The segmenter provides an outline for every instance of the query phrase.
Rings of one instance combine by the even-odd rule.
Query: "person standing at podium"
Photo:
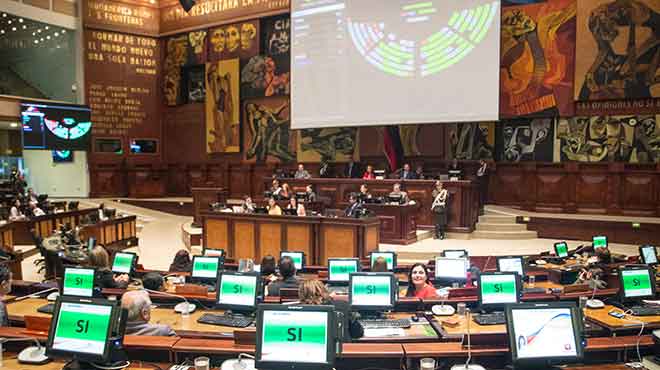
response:
[[[443,187],[443,183],[439,180],[435,182],[435,188],[432,193],[434,200],[432,204],[431,209],[435,216],[435,233],[434,238],[437,239],[441,239],[441,240],[445,238],[445,229],[447,222],[447,208],[446,210],[448,195],[448,191]]]

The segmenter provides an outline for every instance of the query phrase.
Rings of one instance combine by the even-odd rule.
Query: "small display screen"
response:
[[[565,258],[568,257],[568,247],[567,243],[563,242],[561,243],[556,243],[555,246],[555,252],[557,256],[561,258]]]
[[[648,270],[644,269],[639,270],[621,270],[623,286],[623,290],[625,298],[649,297],[653,295],[653,291],[651,285],[651,277]]]
[[[86,106],[49,104],[43,103],[21,103],[21,115],[23,127],[23,148],[28,149],[80,150],[86,151],[90,149],[92,125],[90,108]]]
[[[303,268],[303,259],[304,253],[302,252],[281,252],[280,257],[281,258],[287,256],[291,258],[293,260],[296,270],[302,270]]]
[[[273,362],[302,363],[316,363],[323,364],[328,363],[328,347],[333,344],[328,342],[328,330],[329,320],[327,312],[313,312],[303,311],[297,312],[287,311],[265,310],[263,314],[263,328],[261,340],[261,361]]]
[[[205,249],[204,254],[205,256],[214,257],[223,257],[224,255],[224,250],[220,249]]]
[[[467,278],[466,271],[467,273],[467,259],[462,258],[436,257],[435,262],[435,277],[439,279],[452,279],[463,280]]]
[[[518,288],[516,282],[516,276],[511,274],[495,275],[482,274],[480,277],[481,301],[482,305],[498,304],[517,303],[518,301]]]
[[[522,277],[524,275],[523,268],[523,259],[520,257],[514,257],[510,258],[500,258],[497,260],[498,266],[498,272],[514,272]]]
[[[510,334],[516,339],[516,351],[518,359],[535,359],[565,357],[578,357],[578,339],[574,329],[571,310],[567,308],[513,309],[511,311],[512,326],[514,333]]]
[[[219,257],[205,257],[195,256],[193,260],[193,264],[192,277],[197,278],[206,278],[215,279],[217,276],[219,265]]]
[[[643,246],[641,249],[642,253],[643,261],[646,264],[657,264],[658,262],[657,254],[655,246],[647,245],[649,246]]]
[[[467,252],[464,250],[445,250],[443,253],[444,257],[453,258],[467,258]]]
[[[62,302],[60,308],[57,319],[52,348],[56,350],[64,351],[74,353],[82,353],[103,356],[106,345],[112,314],[112,306],[66,302]]]
[[[238,275],[225,273],[221,275],[218,299],[218,304],[235,305],[250,307],[254,307],[257,294],[258,275]]]
[[[392,252],[372,252],[371,254],[371,258],[370,265],[373,266],[375,262],[379,257],[383,257],[386,261],[388,270],[391,271],[394,269],[394,253]]]
[[[359,261],[355,260],[334,260],[330,259],[328,268],[329,274],[328,274],[330,282],[348,282],[349,280],[350,274],[358,271],[358,265]]]
[[[395,305],[392,301],[392,283],[391,276],[385,275],[374,276],[362,275],[353,275],[351,281],[352,285],[350,286],[351,294],[351,300],[350,304],[353,306],[373,306],[378,307],[391,306]]]
[[[608,247],[608,243],[607,238],[606,236],[594,236],[592,240],[593,248],[595,249],[606,248]]]
[[[89,297],[93,297],[94,279],[95,272],[93,269],[75,268],[65,267],[62,295],[70,296]]]
[[[135,255],[127,253],[119,252],[115,254],[112,271],[118,273],[126,273],[126,274],[130,273],[133,265],[133,260]]]

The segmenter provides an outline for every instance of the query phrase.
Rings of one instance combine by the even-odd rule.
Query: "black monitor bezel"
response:
[[[119,305],[119,301],[112,301],[104,299],[92,298],[86,298],[67,296],[59,296],[56,300],[48,336],[46,343],[46,355],[50,357],[69,358],[86,362],[93,362],[104,363],[109,359],[111,350],[112,334],[119,317],[121,310]],[[106,337],[106,341],[103,354],[99,355],[60,350],[53,348],[54,338],[60,311],[62,303],[73,303],[97,305],[110,306],[112,309],[110,316],[110,323],[107,330]]]
[[[348,285],[350,280],[350,273],[349,275],[349,279],[345,281],[337,280],[332,280],[330,271],[331,271],[330,267],[331,261],[354,261],[357,267],[356,271],[353,273],[357,272],[361,272],[361,268],[360,259],[358,258],[328,258],[327,262],[328,270],[328,276],[327,280],[329,284],[333,284],[338,285],[336,284]]]
[[[285,369],[300,370],[333,369],[335,362],[337,349],[336,345],[337,329],[335,310],[334,306],[322,305],[294,305],[272,304],[260,304],[257,306],[256,319],[256,334],[255,367],[261,369]],[[263,320],[265,311],[286,311],[299,312],[303,311],[312,312],[323,312],[327,313],[328,320],[327,339],[327,362],[319,363],[297,363],[273,361],[265,361],[261,360],[262,355]],[[295,354],[292,354],[291,359],[295,358]]]
[[[190,277],[191,281],[199,281],[204,282],[217,283],[218,277],[220,272],[223,268],[223,262],[221,258],[217,256],[194,255],[191,262],[191,266]],[[196,258],[214,258],[218,260],[218,266],[216,271],[216,275],[214,278],[208,277],[199,277],[193,275],[194,271],[195,261]]]
[[[436,256],[434,259],[434,269],[433,280],[436,284],[443,285],[453,284],[455,282],[461,284],[465,284],[467,281],[467,274],[469,267],[469,259],[466,257],[461,257],[457,258],[451,257]],[[437,273],[438,269],[438,259],[464,260],[465,264],[465,273],[463,278],[447,277],[438,277]]]
[[[521,278],[524,279],[526,273],[525,264],[525,260],[523,256],[499,256],[496,258],[497,270],[499,272],[503,272],[505,271],[501,271],[500,262],[501,260],[508,259],[520,259],[522,272]]]
[[[375,261],[375,260],[373,256],[375,254],[380,254],[389,253],[393,255],[392,264],[392,269],[388,268],[388,271],[394,272],[396,270],[397,266],[397,254],[396,252],[386,251],[375,251],[369,253],[369,258],[370,266],[369,264],[370,269],[372,268]]]
[[[643,264],[651,266],[655,266],[659,264],[660,264],[659,258],[658,256],[657,249],[654,245],[648,244],[644,245],[640,245],[638,249],[639,251],[640,260],[641,260]],[[645,258],[642,250],[646,248],[653,248],[656,258],[656,262],[654,263],[648,263]]]
[[[517,273],[513,272],[483,272],[479,275],[478,282],[479,285],[477,290],[478,298],[478,306],[481,310],[486,311],[501,310],[505,308],[509,305],[521,303],[522,287],[522,279]],[[484,304],[483,301],[482,284],[482,280],[484,276],[503,276],[506,275],[513,275],[515,279],[516,288],[517,292],[516,297],[516,302],[502,303],[494,303]]]
[[[352,311],[361,311],[365,312],[382,311],[386,311],[394,309],[398,296],[398,281],[395,274],[392,272],[357,272],[349,275],[348,303]],[[355,276],[387,276],[390,280],[390,305],[374,306],[354,305],[353,302],[353,291],[352,293],[353,280]]]
[[[533,303],[523,303],[507,305],[505,309],[506,324],[511,354],[511,359],[514,366],[528,366],[580,362],[584,357],[584,343],[581,313],[575,302],[561,301],[563,302]],[[512,313],[513,310],[537,310],[542,308],[553,309],[569,309],[571,313],[571,318],[573,329],[575,336],[576,356],[544,357],[539,358],[523,359],[518,358],[517,343],[518,341],[515,335],[515,331],[513,326]]]
[[[202,257],[220,257],[222,261],[223,260],[224,260],[226,256],[226,250],[222,248],[214,248],[204,247],[202,251]],[[222,251],[222,256],[207,256],[206,253],[208,250],[215,251]]]
[[[97,268],[89,267],[84,267],[77,265],[63,265],[62,277],[59,284],[59,291],[61,295],[69,297],[86,298],[94,298],[94,292],[99,283],[98,274],[99,272]],[[92,296],[87,296],[65,295],[63,290],[66,277],[66,273],[67,269],[89,270],[93,270],[93,275]]]
[[[654,269],[648,265],[630,265],[619,268],[618,274],[619,286],[619,299],[621,303],[638,302],[645,299],[654,299],[657,292]],[[645,270],[649,274],[650,284],[652,292],[652,295],[633,297],[626,297],[625,293],[623,277],[622,271],[636,271],[638,270]]]
[[[306,265],[306,253],[302,251],[290,250],[284,250],[280,251],[280,261],[282,258],[284,253],[300,253],[302,254],[301,267],[299,268],[296,267],[297,272],[298,271],[302,271],[305,269]],[[295,266],[295,262],[294,260],[294,264]],[[293,262],[293,257],[292,260]]]
[[[112,263],[111,268],[114,268],[114,264],[116,257],[117,254],[128,254],[132,255],[132,261],[130,270],[128,273],[124,272],[121,272],[113,270],[111,271],[115,274],[127,274],[130,276],[132,276],[135,270],[136,265],[137,261],[137,254],[133,252],[119,251],[118,251],[113,255],[113,259]]]
[[[442,257],[455,258],[457,257],[454,257],[450,257],[446,255],[446,252],[461,252],[463,253],[463,257],[458,257],[459,258],[464,258],[469,259],[469,254],[467,250],[463,249],[450,249],[446,250],[443,250],[441,254]]]
[[[553,244],[555,255],[556,257],[564,259],[569,257],[570,253],[569,252],[569,247],[566,241],[560,241],[562,242],[557,242]],[[558,245],[562,245],[562,244],[566,246],[566,256],[560,256],[558,250]]]
[[[260,273],[254,271],[248,272],[227,271],[223,271],[218,274],[216,288],[215,307],[221,309],[229,310],[246,311],[253,311],[257,310],[258,298],[260,296],[261,288],[261,277]],[[241,276],[254,276],[256,282],[252,304],[246,305],[240,305],[228,304],[220,303],[221,285],[222,278],[224,275]]]

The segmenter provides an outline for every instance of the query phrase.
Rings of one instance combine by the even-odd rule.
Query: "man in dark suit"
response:
[[[353,193],[352,192],[349,196],[349,205],[347,209],[345,211],[345,216],[348,217],[356,217],[358,211],[360,210],[361,206],[359,202],[358,201],[357,195]]]
[[[400,175],[400,179],[407,180],[417,179],[417,174],[411,170],[411,168],[410,164],[406,163],[401,170]]]
[[[344,176],[347,178],[358,178],[362,177],[362,172],[360,169],[360,165],[352,160],[346,164],[346,167],[344,172]]]

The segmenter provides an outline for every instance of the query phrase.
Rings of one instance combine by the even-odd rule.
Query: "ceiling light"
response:
[[[45,30],[48,30],[49,28],[49,26],[45,26]]]
[[[2,13],[2,17],[5,18],[7,17],[7,14],[6,13]]]
[[[34,32],[33,31],[32,36],[36,36],[36,32]]]
[[[59,33],[57,32],[55,32],[54,36],[58,37],[59,35]]]
[[[14,128],[19,126],[19,124],[14,122],[12,122],[11,124],[10,122],[10,127]]]
[[[49,40],[51,39],[51,36],[49,36],[45,37]]]
[[[37,33],[41,33],[42,32],[40,28],[39,30],[38,28]]]
[[[12,27],[12,31],[16,31],[18,29],[16,27]]]
[[[26,29],[27,27],[28,26],[24,25],[23,24],[22,29]]]
[[[66,31],[64,28],[62,31],[62,34],[66,33]]]
[[[39,40],[43,42],[44,40],[44,38],[39,38],[41,39]]]
[[[12,21],[10,20],[9,19],[8,24],[12,24]]]
[[[36,44],[40,43],[38,42],[40,41],[35,39],[34,42]]]
[[[3,29],[4,30],[0,30],[0,34],[5,34],[5,30]]]
[[[20,22],[18,23],[23,23],[24,20],[21,18],[20,17],[18,21]]]

